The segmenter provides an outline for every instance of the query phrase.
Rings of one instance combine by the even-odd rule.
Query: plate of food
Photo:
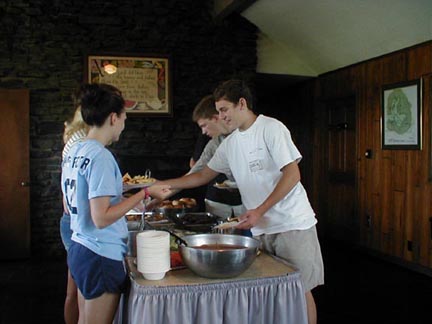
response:
[[[214,186],[215,187],[219,189],[238,189],[236,182],[228,180],[226,180],[221,183],[215,183]]]
[[[140,188],[144,188],[153,185],[156,181],[157,180],[147,175],[142,175],[130,176],[127,172],[123,177],[123,190],[126,191],[133,189]]]

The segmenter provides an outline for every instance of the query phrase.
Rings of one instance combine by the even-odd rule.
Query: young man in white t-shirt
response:
[[[199,172],[179,178],[164,181],[173,188],[192,188],[207,183],[220,173],[232,172],[241,194],[243,204],[247,210],[239,219],[246,220],[237,227],[241,229],[251,229],[253,236],[261,240],[266,251],[284,259],[299,269],[304,283],[309,323],[317,323],[316,308],[311,291],[315,287],[324,283],[324,274],[322,257],[315,226],[317,221],[301,182],[298,164],[302,157],[292,140],[289,130],[278,120],[261,115],[257,116],[253,111],[252,95],[245,83],[239,80],[229,80],[218,86],[214,92],[214,97],[220,118],[224,120],[230,128],[235,129],[220,145],[209,163]]]

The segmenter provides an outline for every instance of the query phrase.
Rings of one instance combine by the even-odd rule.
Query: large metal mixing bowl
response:
[[[181,237],[187,242],[188,246],[180,245],[179,248],[183,261],[187,267],[197,275],[208,278],[228,278],[237,276],[244,272],[253,262],[257,256],[260,245],[260,241],[250,237],[238,235],[218,234],[199,234],[185,236]],[[197,248],[198,246],[207,245],[213,245],[216,244],[241,246],[246,248],[230,249],[222,250]]]

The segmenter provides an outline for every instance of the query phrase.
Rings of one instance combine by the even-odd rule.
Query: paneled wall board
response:
[[[357,151],[356,169],[357,179],[356,205],[358,221],[351,224],[358,227],[351,230],[360,232],[358,241],[354,243],[400,259],[405,262],[432,268],[431,226],[432,208],[432,182],[428,180],[430,176],[431,154],[431,112],[432,42],[428,42],[320,76],[318,80],[320,98],[342,98],[352,94],[356,97],[357,117],[356,125]],[[384,85],[423,78],[422,126],[423,130],[422,136],[423,150],[381,150],[381,92]],[[329,205],[338,210],[339,197],[324,196],[317,199],[327,199],[327,204],[318,203],[320,207],[324,208],[326,213]],[[317,160],[325,160],[327,155],[321,150],[315,150],[314,155]],[[321,179],[316,178],[315,182],[325,187],[325,176]],[[344,220],[327,218],[325,220],[337,223]],[[366,150],[371,150],[372,154],[368,159],[365,155]],[[314,132],[324,134],[317,127]],[[326,112],[314,113],[323,116]],[[324,107],[313,107],[316,111]],[[348,212],[349,206],[345,205],[346,210]]]

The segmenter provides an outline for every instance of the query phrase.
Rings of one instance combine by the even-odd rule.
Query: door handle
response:
[[[20,185],[22,186],[20,187],[29,187],[30,186],[30,182],[26,181],[22,181]]]

